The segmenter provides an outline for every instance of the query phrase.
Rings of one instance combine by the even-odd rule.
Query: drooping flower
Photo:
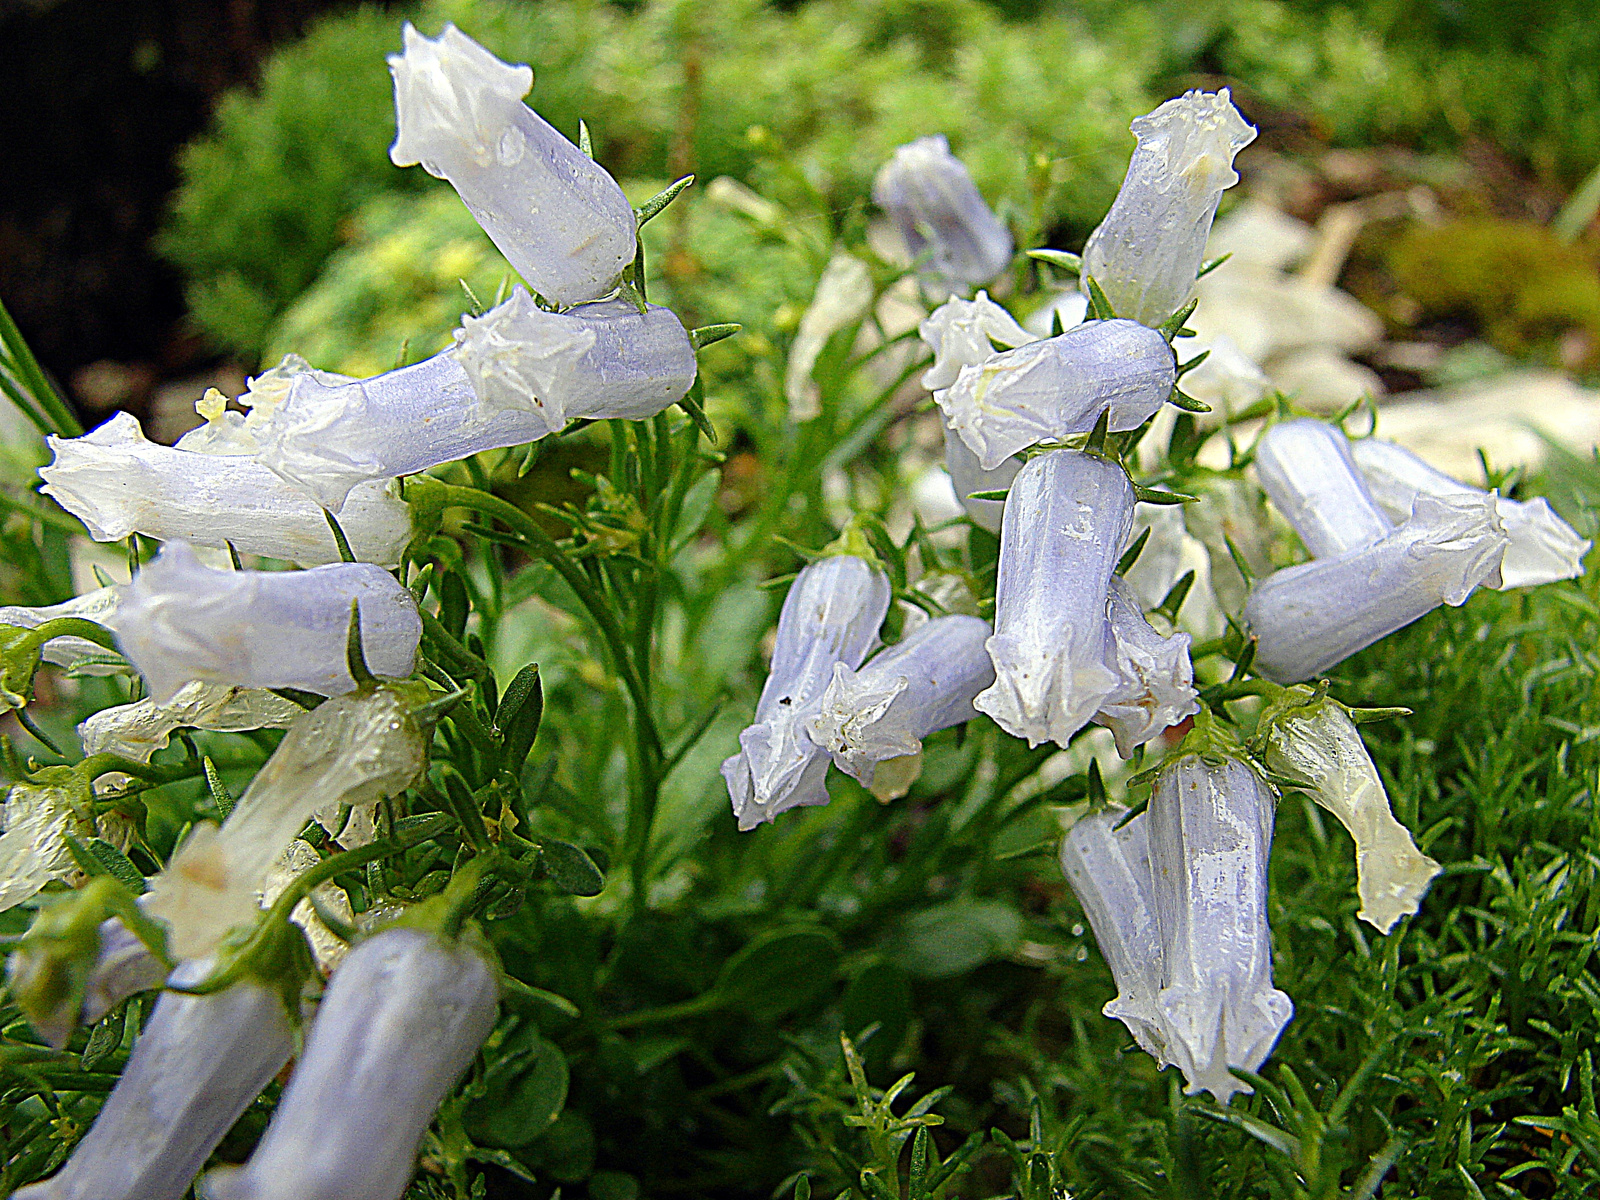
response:
[[[1459,607],[1479,584],[1495,582],[1508,541],[1495,510],[1494,497],[1484,496],[1418,497],[1411,518],[1386,537],[1366,547],[1279,570],[1252,586],[1243,614],[1259,640],[1254,668],[1267,678],[1286,685],[1314,676],[1416,619],[1443,603]]]
[[[1189,633],[1162,636],[1146,619],[1136,594],[1123,580],[1112,577],[1107,613],[1111,638],[1110,664],[1120,680],[1093,719],[1112,731],[1121,757],[1130,757],[1134,750],[1200,710],[1194,685]]]
[[[1107,410],[1111,432],[1135,429],[1156,412],[1172,394],[1176,370],[1174,355],[1161,334],[1129,320],[1089,321],[1062,334],[995,355],[978,365],[962,367],[954,384],[934,394],[950,426],[976,454],[983,469],[993,470],[1007,457],[1031,445],[1089,431]]]
[[[1371,545],[1392,533],[1394,527],[1372,496],[1352,456],[1350,444],[1341,431],[1324,421],[1297,419],[1273,425],[1261,438],[1256,448],[1255,469],[1265,492],[1299,535],[1312,557],[1320,558]]]
[[[281,992],[250,979],[209,995],[162,994],[139,1037],[122,1075],[91,1127],[57,1175],[16,1191],[16,1200],[181,1200],[206,1160],[240,1115],[289,1059],[294,1043]],[[210,959],[181,964],[170,982],[180,986],[194,986],[211,971]]]
[[[202,565],[187,544],[170,542],[122,591],[116,617],[118,643],[149,682],[153,701],[166,705],[187,682],[196,680],[247,688],[296,688],[333,697],[357,686],[347,666],[346,647],[352,601],[360,603],[362,639],[369,667],[378,675],[401,677],[411,674],[422,625],[413,595],[386,572],[368,563],[338,563],[302,571],[269,572],[216,570]]]
[[[1582,560],[1592,545],[1554,512],[1542,497],[1520,502],[1496,496],[1495,507],[1509,540],[1501,570],[1501,589],[1520,588],[1580,576],[1583,572]],[[1457,481],[1395,443],[1367,437],[1352,445],[1353,457],[1377,503],[1397,522],[1407,519],[1418,495],[1439,497],[1485,495],[1481,490]]]
[[[1237,757],[1182,753],[1162,766],[1146,815],[1153,893],[1162,951],[1162,977],[1158,1003],[1171,1060],[1183,1071],[1190,1094],[1207,1089],[1224,1105],[1233,1093],[1252,1089],[1229,1073],[1230,1066],[1257,1071],[1294,1012],[1290,999],[1272,984],[1272,944],[1267,912],[1268,864],[1275,804],[1265,782],[1248,763]]]
[[[928,256],[921,273],[929,287],[949,293],[988,283],[1008,267],[1015,247],[1010,233],[984,201],[964,164],[950,152],[946,137],[935,134],[900,146],[878,172],[872,188],[872,200],[890,217],[913,258]]]
[[[1154,327],[1168,320],[1192,295],[1221,193],[1239,180],[1233,165],[1234,156],[1254,139],[1257,131],[1243,120],[1225,88],[1216,94],[1191,91],[1134,120],[1131,128],[1138,142],[1119,193],[1104,221],[1089,238],[1083,254],[1083,275],[1099,284],[1117,315]]]
[[[347,805],[353,808],[406,790],[426,764],[426,743],[400,694],[382,684],[332,699],[299,716],[220,828],[205,821],[195,826],[164,872],[153,880],[146,911],[168,923],[173,953],[186,960],[211,952],[231,927],[254,921],[265,882],[289,844],[319,810]]]
[[[793,807],[828,803],[824,782],[829,758],[805,733],[805,724],[832,678],[835,663],[856,669],[875,645],[890,599],[889,579],[875,563],[852,553],[829,554],[803,569],[792,584],[781,610],[769,673],[756,708],[755,721],[740,734],[740,751],[724,761],[721,767],[740,829],[747,831]]]
[[[668,309],[653,305],[642,315],[634,305],[617,301],[587,304],[560,314],[541,309],[519,286],[508,300],[479,317],[465,316],[454,347],[422,362],[363,380],[328,381],[319,371],[290,370],[287,390],[277,393],[259,421],[245,420],[260,462],[340,515],[351,491],[371,480],[411,474],[485,450],[531,442],[558,431],[572,419],[641,418],[653,415],[685,396],[697,373],[693,347],[679,319]]]
[[[1106,613],[1111,578],[1130,531],[1135,501],[1132,484],[1121,466],[1085,452],[1062,450],[1039,455],[1028,462],[1012,484],[1002,528],[995,611],[995,633],[986,643],[997,674],[996,682],[974,702],[1010,734],[1027,739],[1031,747],[1048,740],[1065,747],[1073,734],[1091,719],[1118,687],[1121,679],[1110,664],[1110,635]]]
[[[1310,689],[1294,688],[1283,706],[1277,706],[1262,718],[1266,764],[1275,773],[1302,783],[1310,795],[1342,823],[1355,841],[1361,918],[1387,934],[1401,917],[1415,913],[1432,880],[1441,869],[1438,863],[1418,850],[1409,831],[1394,817],[1385,788],[1350,716],[1340,704],[1326,697],[1306,705]]]
[[[530,67],[506,64],[448,23],[437,39],[427,39],[408,23],[404,30],[404,53],[387,59],[394,79],[398,133],[389,157],[400,168],[420,164],[431,174],[449,181],[497,247],[528,284],[547,298],[565,306],[599,298],[616,287],[620,275],[635,257],[637,220],[617,181],[522,101],[534,82]]]
[[[820,415],[820,388],[811,375],[819,355],[833,335],[857,322],[867,311],[873,300],[873,283],[866,263],[840,251],[831,258],[819,279],[811,302],[802,316],[786,362],[785,391],[790,420],[803,423]]]
[[[54,462],[40,469],[44,492],[81,520],[96,541],[116,541],[136,532],[162,540],[182,540],[219,549],[230,542],[239,551],[310,565],[338,562],[341,556],[324,513],[315,501],[248,454],[202,452],[148,442],[134,416],[122,412],[81,438],[48,437]],[[340,523],[357,560],[392,567],[412,535],[409,509],[389,487],[387,475],[364,476],[341,510]]]
[[[478,949],[414,928],[390,928],[360,943],[335,972],[312,1025],[306,1047],[267,1130],[244,1167],[210,1172],[202,1185],[207,1200],[305,1200],[340,1197],[364,1200],[399,1200],[413,1176],[419,1144],[441,1100],[465,1071],[494,1025],[498,1006],[497,972]]]
[[[1162,950],[1154,903],[1146,817],[1143,813],[1117,828],[1127,815],[1127,809],[1115,805],[1097,813],[1081,813],[1064,836],[1060,852],[1061,867],[1083,909],[1119,992],[1101,1008],[1105,1016],[1122,1021],[1143,1050],[1164,1065],[1168,1063],[1167,1038],[1157,1000],[1162,983]]]
[[[971,700],[994,681],[994,670],[984,646],[991,631],[988,623],[974,616],[954,615],[927,620],[899,643],[881,652],[857,671],[838,661],[816,708],[804,727],[811,742],[829,752],[835,765],[870,789],[879,763],[920,755],[923,737],[977,716]]]

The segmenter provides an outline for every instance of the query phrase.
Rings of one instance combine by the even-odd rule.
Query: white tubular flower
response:
[[[901,642],[881,653],[857,671],[838,661],[816,709],[804,727],[811,741],[828,752],[839,769],[871,788],[878,763],[920,754],[924,737],[977,716],[971,700],[994,681],[994,670],[984,646],[991,631],[988,623],[974,616],[955,615],[929,619]]]
[[[1266,720],[1265,761],[1272,771],[1303,784],[1311,796],[1341,822],[1355,841],[1361,911],[1358,916],[1386,934],[1400,918],[1415,913],[1440,865],[1417,848],[1409,831],[1394,817],[1386,791],[1355,726],[1343,707],[1325,698],[1313,705],[1293,707]]]
[[[1503,589],[1526,587],[1581,576],[1584,570],[1582,560],[1592,545],[1554,512],[1543,498],[1522,502],[1496,497],[1496,509],[1510,541],[1501,569]],[[1378,504],[1397,521],[1407,519],[1419,494],[1437,497],[1485,495],[1481,490],[1455,480],[1395,443],[1369,438],[1352,444],[1354,458]]]
[[[1154,609],[1162,603],[1181,573],[1189,540],[1183,511],[1184,505],[1141,503],[1136,509],[1131,538],[1135,543],[1147,528],[1149,535],[1135,562],[1124,577],[1143,610]]]
[[[174,955],[187,960],[211,952],[230,928],[253,921],[268,876],[293,839],[320,808],[347,804],[354,807],[403,792],[426,766],[426,743],[401,698],[383,685],[327,701],[297,719],[220,828],[207,822],[197,825],[152,886],[145,910],[169,924]]]
[[[1285,684],[1313,677],[1444,603],[1458,607],[1483,582],[1495,583],[1508,541],[1490,495],[1447,497],[1418,496],[1412,517],[1387,537],[1367,547],[1279,570],[1254,585],[1244,607],[1244,617],[1259,640],[1254,668],[1268,679]]]
[[[543,296],[565,305],[595,299],[612,290],[635,256],[637,220],[621,188],[605,170],[521,101],[534,83],[530,67],[507,65],[448,23],[436,40],[423,37],[408,23],[404,30],[404,53],[387,58],[394,80],[398,133],[389,155],[397,167],[421,164],[431,175],[449,180],[479,223],[518,273]]]
[[[1341,431],[1324,421],[1298,419],[1273,425],[1257,443],[1255,462],[1256,473],[1267,495],[1292,526],[1313,558],[1321,558],[1370,545],[1391,534],[1394,528],[1369,491],[1352,455],[1350,443]]]
[[[887,612],[891,593],[888,577],[875,564],[853,554],[832,554],[805,567],[792,584],[781,611],[769,673],[758,702],[754,722],[740,734],[740,750],[721,765],[740,830],[747,831],[793,807],[828,803],[824,781],[829,757],[805,734],[805,724],[832,678],[835,663],[856,669],[877,643],[879,628]]]
[[[1094,722],[1112,730],[1120,756],[1129,758],[1134,750],[1200,710],[1194,685],[1190,634],[1178,633],[1166,638],[1156,631],[1146,619],[1133,589],[1121,579],[1112,577],[1107,613],[1111,637],[1111,664],[1120,681],[1095,715]]]
[[[1117,314],[1153,327],[1163,324],[1192,297],[1210,229],[1223,191],[1239,180],[1232,164],[1236,154],[1254,139],[1257,131],[1242,119],[1225,88],[1216,94],[1192,91],[1133,121],[1131,128],[1138,141],[1120,191],[1105,219],[1089,238],[1083,254],[1083,275],[1100,286]]]
[[[267,1130],[245,1167],[220,1169],[208,1174],[200,1189],[207,1200],[305,1200],[340,1197],[368,1200],[399,1200],[413,1176],[419,1144],[440,1102],[468,1067],[494,1025],[498,1007],[497,972],[480,952],[462,943],[447,944],[434,934],[411,928],[390,928],[357,945],[335,973],[312,1025],[307,1044]]]
[[[0,837],[0,910],[8,909],[36,895],[51,880],[73,880],[81,874],[65,841],[68,833],[83,839],[95,837],[93,825],[77,812],[70,787],[24,781],[14,784],[7,793],[2,811],[4,833]]]
[[[147,762],[155,752],[166,747],[173,732],[184,727],[216,732],[237,732],[269,728],[285,728],[306,710],[270,691],[195,681],[182,686],[167,704],[159,704],[151,698],[102,710],[77,726],[86,756],[107,751],[138,762]]]
[[[1154,899],[1162,947],[1162,987],[1157,999],[1172,1061],[1183,1071],[1190,1095],[1204,1089],[1225,1105],[1232,1093],[1252,1090],[1229,1073],[1230,1066],[1257,1071],[1294,1012],[1290,998],[1272,985],[1272,944],[1267,912],[1268,866],[1275,801],[1251,765],[1229,756],[1216,765],[1193,752],[1162,766],[1146,815]]]
[[[934,394],[949,424],[973,450],[984,470],[996,469],[1005,458],[1033,444],[1091,431],[1103,412],[1110,410],[1110,431],[1133,430],[1154,414],[1170,397],[1176,377],[1175,358],[1160,333],[1128,320],[1090,321],[1060,335],[994,355],[979,365],[962,367],[954,384]]]
[[[1128,810],[1116,805],[1098,813],[1080,815],[1065,835],[1060,852],[1061,867],[1083,909],[1119,992],[1101,1008],[1105,1016],[1122,1021],[1142,1048],[1164,1066],[1168,1063],[1167,1038],[1157,1001],[1162,979],[1162,948],[1154,904],[1146,816],[1140,814],[1118,829]]]
[[[929,256],[921,272],[929,286],[949,292],[987,283],[1008,267],[1015,247],[1010,233],[984,201],[964,164],[950,153],[947,138],[935,134],[901,146],[878,172],[872,188],[872,199],[894,222],[912,257]]]
[[[1106,613],[1111,577],[1131,528],[1135,499],[1132,483],[1121,466],[1084,452],[1064,450],[1038,455],[1023,468],[1012,485],[1002,526],[996,601],[995,633],[986,644],[998,675],[994,685],[979,695],[974,704],[1012,735],[1026,738],[1031,747],[1050,740],[1063,747],[1116,690],[1121,679],[1110,664],[1110,635]]]
[[[114,629],[119,589],[108,585],[59,604],[39,607],[0,606],[0,626],[34,629],[51,620],[69,617],[81,618]],[[52,638],[41,649],[41,660],[65,667],[73,668],[86,675],[103,675],[116,673],[125,667],[118,656],[89,640],[71,635]]]
[[[785,390],[790,420],[803,423],[820,415],[820,389],[812,377],[817,358],[833,335],[858,321],[867,311],[873,300],[873,283],[866,263],[848,254],[836,253],[830,260],[819,279],[811,302],[802,316],[786,363]]]
[[[15,1192],[16,1200],[181,1200],[208,1157],[249,1104],[290,1058],[293,1040],[281,993],[249,980],[208,996],[163,993],[138,1039],[122,1075],[91,1127],[57,1175]],[[211,971],[210,960],[183,963],[171,978],[178,985],[196,984]]]
[[[95,541],[116,541],[136,532],[162,540],[181,540],[218,549],[231,542],[237,550],[308,565],[338,562],[340,555],[325,516],[318,504],[247,454],[216,454],[164,446],[146,440],[135,417],[122,412],[92,432],[79,438],[47,437],[55,461],[39,471],[46,484],[41,490],[82,521]],[[339,519],[356,558],[384,566],[396,564],[412,533],[409,509],[388,487],[387,477],[371,476],[353,492]]]
[[[994,470],[984,471],[977,456],[960,436],[946,424],[944,431],[946,468],[957,497],[971,520],[994,534],[1000,532],[1006,500],[972,499],[975,493],[1008,489],[1023,466],[1022,459],[1014,456],[1004,459]]]
[[[362,640],[367,662],[375,674],[400,678],[411,673],[422,628],[414,596],[390,575],[369,563],[338,563],[303,571],[229,571],[204,567],[184,543],[171,543],[122,590],[115,628],[121,648],[149,682],[153,701],[168,705],[186,683],[196,680],[244,688],[295,688],[335,697],[356,687],[347,665],[346,648],[352,602],[360,602]]]
[[[1039,339],[1017,323],[1007,310],[990,299],[986,292],[981,289],[973,300],[953,298],[940,305],[918,325],[920,336],[934,353],[934,364],[922,375],[921,385],[932,393],[954,385],[962,368],[987,362],[998,352],[994,343],[1011,350]]]
[[[1193,345],[1184,352],[1189,359],[1202,350],[1207,351],[1207,358],[1183,376],[1183,389],[1186,394],[1210,406],[1215,414],[1222,416],[1234,415],[1260,400],[1272,383],[1271,378],[1224,333],[1212,338],[1209,346]],[[1218,415],[1208,419],[1215,422]]]

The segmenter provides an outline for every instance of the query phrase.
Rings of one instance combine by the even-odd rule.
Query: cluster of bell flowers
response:
[[[524,104],[532,70],[503,63],[452,26],[432,40],[406,25],[404,54],[392,56],[398,132],[390,157],[449,180],[526,283],[487,313],[465,316],[450,349],[364,381],[317,370],[294,354],[253,380],[232,411],[220,393],[210,392],[196,407],[207,421],[168,448],[146,440],[135,417],[123,413],[81,438],[49,438],[55,461],[41,471],[45,492],[82,520],[97,540],[114,540],[135,532],[308,564],[337,562],[341,552],[324,511],[335,513],[352,552],[360,560],[392,567],[412,535],[411,520],[393,480],[482,451],[534,442],[578,420],[650,417],[686,397],[696,375],[695,343],[670,309],[645,303],[633,280],[638,224],[654,210],[634,211],[613,177]]]

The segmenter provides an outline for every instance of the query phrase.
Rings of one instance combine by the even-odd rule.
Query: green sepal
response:
[[[680,194],[696,180],[692,173],[677,180],[640,206],[634,209],[637,225],[641,227],[662,211]]]
[[[1051,248],[1036,248],[1025,251],[1025,255],[1029,258],[1075,274],[1081,273],[1082,265],[1082,255]]]

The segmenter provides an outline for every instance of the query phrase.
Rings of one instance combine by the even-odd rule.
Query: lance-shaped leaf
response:
[[[946,137],[936,134],[902,145],[876,174],[871,197],[894,224],[912,257],[924,261],[920,272],[929,287],[949,293],[988,283],[1008,267],[1015,247],[1010,233],[985,203],[964,164],[950,152]]]

